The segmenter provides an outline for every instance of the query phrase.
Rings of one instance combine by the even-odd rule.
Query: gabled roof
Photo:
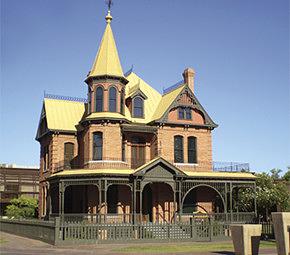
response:
[[[162,96],[162,98],[159,103],[157,108],[152,117],[152,121],[155,120],[160,119],[164,114],[173,102],[181,92],[185,86],[185,83],[177,88]]]
[[[43,104],[43,111],[45,111],[44,118],[46,118],[47,124],[47,129],[50,130],[73,131],[77,131],[76,127],[83,116],[85,112],[85,103],[81,102],[71,101],[67,100],[51,99],[45,98]]]
[[[142,176],[149,170],[160,164],[165,166],[174,171],[177,176],[186,176],[186,174],[181,170],[176,167],[167,161],[163,158],[161,157],[157,157],[136,169],[133,174],[133,175],[137,176],[140,175]]]
[[[93,65],[90,72],[88,76],[90,77],[106,75],[110,75],[123,77],[123,72],[114,38],[110,23],[112,19],[110,13],[110,11],[106,17],[107,23],[107,25],[101,41],[98,52]]]

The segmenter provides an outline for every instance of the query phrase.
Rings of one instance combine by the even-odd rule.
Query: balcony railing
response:
[[[111,169],[136,169],[140,166],[150,161],[152,159],[144,159],[128,158],[124,159],[120,158],[105,157],[100,160],[86,159],[81,162],[75,159],[70,162],[66,161],[60,161],[54,164],[54,172],[65,170],[74,169],[102,169],[106,168]],[[250,170],[249,163],[224,162],[199,161],[196,163],[177,163],[172,160],[166,160],[170,163],[182,170],[191,171],[211,171],[230,172],[241,172]]]

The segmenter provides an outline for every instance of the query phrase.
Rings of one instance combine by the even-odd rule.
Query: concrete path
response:
[[[41,254],[48,255],[60,255],[65,254],[74,255],[78,254],[85,255],[91,254],[98,255],[132,255],[132,253],[117,253],[113,250],[123,247],[138,245],[141,244],[108,244],[88,245],[68,246],[62,247],[58,247],[36,240],[22,237],[2,232],[0,232],[1,241],[2,239],[5,242],[0,243],[0,255],[37,255]],[[226,252],[198,253],[170,253],[170,255],[234,255],[233,253],[225,251]],[[260,255],[276,255],[275,250],[271,249],[267,250],[263,249]],[[150,255],[147,253],[138,253],[138,255]],[[149,243],[145,245],[159,245],[157,244],[149,244]],[[158,255],[162,255],[162,253],[158,253]]]

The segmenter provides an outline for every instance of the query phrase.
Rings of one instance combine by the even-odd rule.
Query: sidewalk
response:
[[[36,240],[22,237],[10,234],[4,232],[0,232],[0,250],[1,255],[23,255],[37,255],[42,254],[49,255],[53,255],[57,254],[60,255],[73,254],[71,255],[81,254],[88,255],[86,254],[103,255],[124,255],[126,254],[133,255],[134,253],[120,253],[113,251],[116,249],[129,246],[137,246],[141,244],[106,244],[88,245],[68,246],[58,247]],[[226,251],[222,252],[206,252],[200,253],[196,252],[192,253],[170,253],[170,255],[231,255],[235,255],[231,252]],[[262,255],[277,255],[276,251],[273,249],[264,249],[259,253]],[[136,253],[134,254],[143,255],[149,255],[149,253]],[[159,245],[155,243],[156,244],[146,244],[149,245]],[[159,255],[166,253],[157,253]],[[182,245],[182,243],[179,244]]]

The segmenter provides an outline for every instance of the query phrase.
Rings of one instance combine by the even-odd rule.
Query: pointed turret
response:
[[[109,9],[106,19],[107,24],[106,27],[98,52],[93,65],[89,74],[88,77],[93,77],[106,75],[124,77],[118,54],[117,48],[115,42],[114,36],[112,31],[111,26],[112,17]]]

